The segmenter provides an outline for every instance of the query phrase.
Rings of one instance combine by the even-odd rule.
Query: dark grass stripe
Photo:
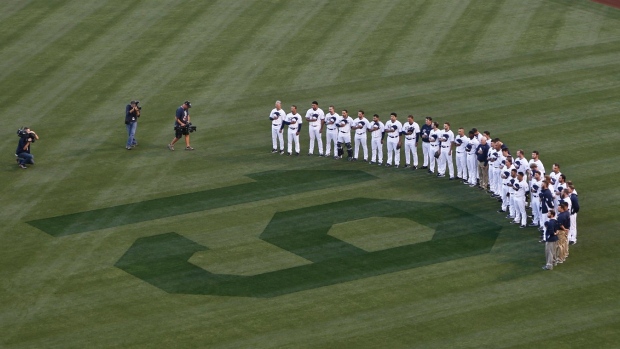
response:
[[[442,41],[433,54],[429,62],[431,67],[439,67],[443,65],[447,62],[467,62],[469,58],[475,50],[479,43],[483,38],[485,33],[506,1],[497,1],[473,0],[454,25],[451,31]]]
[[[349,182],[370,180],[375,177],[360,171],[287,171],[285,172],[273,172],[250,175],[256,182],[156,199],[84,212],[49,218],[30,221],[30,224],[54,236],[61,236],[103,229],[206,210],[222,207],[263,200],[308,191],[344,185]]]
[[[564,24],[566,14],[570,11],[570,7],[564,6],[557,6],[551,3],[543,2],[536,10],[534,14],[530,19],[530,23],[512,50],[516,54],[531,53],[535,52],[546,51],[555,47],[556,39]]]
[[[64,7],[69,1],[66,0],[62,1],[32,1],[21,9],[7,18],[4,18],[0,23],[0,51],[16,42],[23,40],[29,40],[22,37],[31,29],[37,27],[37,24],[58,12],[62,13]]]
[[[392,56],[398,47],[402,45],[403,38],[407,36],[418,21],[423,17],[428,15],[428,10],[431,6],[431,1],[400,1],[390,12],[376,27],[377,28],[368,34],[365,40],[356,47],[355,50],[347,54],[347,56],[354,59],[349,59],[347,64],[342,70],[339,75],[339,80],[342,78],[358,80],[381,76],[385,66],[389,64]]]

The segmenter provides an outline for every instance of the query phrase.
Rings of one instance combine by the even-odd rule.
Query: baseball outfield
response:
[[[620,106],[620,9],[588,0],[201,1],[41,1],[7,0],[0,2],[0,127],[3,131],[0,198],[0,348],[403,348],[616,348],[620,339],[618,201]],[[454,128],[489,130],[513,149],[538,150],[547,169],[556,161],[579,193],[578,241],[565,264],[544,272],[544,248],[535,229],[518,229],[497,212],[497,202],[481,191],[422,172],[307,156],[308,130],[301,133],[302,157],[272,155],[269,112],[278,98],[286,108],[295,103],[303,114],[315,99],[325,111],[327,106],[381,115],[385,122],[390,112],[450,122]],[[169,151],[174,111],[184,100],[192,101],[193,151]],[[23,171],[16,165],[13,154],[18,140],[14,131],[27,124],[41,136],[32,148],[36,164]],[[138,147],[125,151],[124,106],[134,98],[144,107],[137,131]]]

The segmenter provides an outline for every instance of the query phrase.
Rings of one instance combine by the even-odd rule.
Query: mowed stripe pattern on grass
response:
[[[473,1],[170,1],[103,1],[92,3],[67,1],[4,1],[0,6],[0,101],[0,125],[6,132],[0,192],[2,229],[0,266],[0,343],[8,347],[146,347],[196,346],[223,347],[412,347],[555,347],[613,347],[617,341],[618,298],[609,290],[617,289],[615,217],[619,167],[612,149],[617,148],[620,41],[620,11],[584,0]],[[567,262],[551,274],[539,274],[543,251],[534,233],[505,227],[491,254],[394,273],[264,300],[169,295],[112,266],[137,238],[174,231],[210,248],[191,259],[205,269],[259,273],[305,264],[305,260],[273,247],[258,238],[274,213],[358,197],[447,202],[502,225],[504,221],[493,212],[497,205],[479,193],[426,176],[316,158],[292,159],[269,154],[271,143],[266,116],[276,98],[305,110],[315,98],[322,104],[380,114],[385,120],[390,111],[451,121],[453,127],[488,129],[515,149],[540,150],[546,167],[557,161],[578,187],[584,210],[579,219],[581,238]],[[365,170],[379,179],[288,196],[61,238],[50,237],[24,222],[250,182],[249,173],[291,169]],[[200,131],[191,135],[196,152],[168,152],[173,112],[186,98],[193,101],[192,116]],[[13,129],[24,124],[32,126],[43,138],[32,147],[38,164],[25,171],[17,169],[10,157],[17,142]],[[138,128],[138,149],[124,151],[123,106],[133,97],[142,100],[144,115]],[[547,320],[559,324],[555,331],[543,331]],[[308,135],[302,132],[302,150],[307,149]]]

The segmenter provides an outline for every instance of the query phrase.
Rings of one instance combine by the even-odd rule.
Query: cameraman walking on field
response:
[[[135,135],[137,128],[137,123],[139,116],[140,118],[141,107],[139,107],[139,101],[132,100],[126,107],[126,112],[125,121],[126,127],[128,134],[128,139],[126,145],[126,149],[130,150],[137,145],[137,140],[135,139]]]
[[[30,145],[39,139],[38,135],[28,127],[24,127],[18,131],[18,135],[20,138],[16,151],[17,160],[19,167],[23,169],[27,169],[26,164],[34,164],[34,156],[30,152]]]
[[[188,101],[186,101],[177,109],[175,119],[175,137],[167,147],[172,151],[174,150],[174,145],[181,137],[183,134],[185,137],[185,142],[186,146],[185,150],[195,150],[190,145],[190,135],[189,137],[191,123],[190,120],[189,108],[191,108],[191,103]]]

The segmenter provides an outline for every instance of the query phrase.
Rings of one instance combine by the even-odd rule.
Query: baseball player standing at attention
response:
[[[430,157],[434,155],[431,151],[431,146],[429,138],[430,133],[433,129],[432,124],[432,117],[428,116],[425,119],[425,123],[422,127],[420,131],[420,137],[422,141],[423,159],[423,165],[422,169],[427,169],[429,165],[430,161]]]
[[[510,204],[509,199],[509,185],[511,177],[511,172],[514,167],[512,164],[511,158],[507,158],[504,165],[501,170],[500,175],[502,179],[502,185],[501,196],[502,202],[501,209],[497,212],[506,212]]]
[[[357,162],[360,149],[360,145],[363,149],[364,155],[364,161],[368,161],[367,133],[370,122],[365,118],[363,110],[358,110],[358,118],[353,120],[352,128],[355,133],[354,141],[355,139],[355,147],[353,160]]]
[[[469,138],[465,135],[463,127],[458,129],[458,134],[455,138],[456,152],[457,174],[457,178],[462,180],[464,184],[468,183],[467,153],[466,149],[469,142]]]
[[[288,155],[291,156],[292,154],[292,146],[293,140],[295,143],[295,155],[299,157],[300,151],[299,136],[302,126],[302,119],[301,115],[297,113],[297,108],[294,104],[291,107],[291,112],[287,114],[281,126],[280,132],[282,132],[284,125],[288,125],[288,132],[287,136],[288,146]]]
[[[348,160],[351,161],[353,157],[353,154],[351,142],[351,136],[350,132],[351,128],[351,124],[353,123],[353,119],[348,115],[348,111],[346,109],[341,111],[341,115],[336,124],[338,130],[338,134],[337,145],[338,153],[335,157],[335,159],[342,158],[343,152],[343,145],[345,145],[347,149],[348,155]]]
[[[570,226],[568,240],[569,238],[569,245],[573,245],[577,243],[577,215],[580,209],[578,200],[578,196],[573,184],[569,184],[568,189],[570,193],[571,208],[570,213]]]
[[[338,129],[336,125],[337,120],[341,117],[335,112],[335,108],[332,104],[329,108],[328,114],[325,115],[326,137],[325,157],[331,156],[332,143],[333,145],[334,154],[337,154],[337,147],[336,145],[338,137]]]
[[[448,166],[450,177],[449,179],[452,180],[455,178],[454,170],[454,166],[452,156],[452,149],[454,142],[454,135],[450,128],[449,122],[445,122],[443,126],[444,128],[443,132],[440,133],[441,151],[439,160],[438,173],[438,177],[445,177],[446,165]]]
[[[372,152],[371,159],[369,164],[374,164],[375,159],[380,167],[383,162],[383,149],[382,151],[383,144],[383,140],[385,133],[384,124],[380,120],[379,114],[373,114],[373,121],[369,128],[371,131],[371,144]]]
[[[513,201],[515,205],[515,218],[514,223],[518,224],[520,220],[520,228],[525,228],[527,223],[527,216],[525,208],[525,193],[530,189],[527,183],[524,179],[524,172],[517,172],[517,180],[514,184],[513,187],[515,191]]]
[[[557,211],[557,209],[561,195],[561,190],[564,188],[560,188],[560,184],[559,180],[561,175],[559,163],[554,163],[552,166],[552,172],[549,174],[551,186],[552,184],[554,188],[554,205],[556,209]]]
[[[539,171],[535,171],[530,184],[531,205],[533,218],[530,226],[539,227],[543,227],[541,214],[541,202],[540,198],[542,189],[542,183]]]
[[[467,162],[468,182],[470,187],[474,187],[477,183],[478,175],[477,177],[478,164],[476,151],[479,144],[478,139],[475,137],[473,129],[472,131],[469,131],[469,137],[468,144],[465,148],[467,152]]]
[[[440,145],[440,131],[438,127],[439,126],[438,122],[432,122],[432,129],[429,134],[430,147],[429,168],[428,173],[434,174],[435,169],[435,165],[438,161],[437,160],[440,156],[439,143]]]
[[[309,151],[308,155],[310,156],[313,155],[314,147],[315,139],[318,144],[318,148],[319,156],[323,156],[323,149],[322,136],[321,136],[324,123],[325,117],[323,110],[318,107],[318,101],[313,101],[310,108],[307,112],[305,117],[309,124],[309,132],[310,140]]]
[[[537,165],[537,170],[541,172],[541,178],[544,178],[546,173],[543,164],[539,158],[539,152],[536,150],[535,149],[532,153],[532,157],[529,162],[529,165],[533,164],[533,163]]]
[[[414,121],[414,116],[409,114],[407,122],[403,124],[403,134],[405,138],[405,168],[407,168],[412,164],[412,168],[413,170],[417,169],[418,163],[418,159],[417,146],[419,138],[420,132],[420,128],[418,124]],[[413,163],[409,161],[411,156],[413,157]]]
[[[286,115],[285,111],[281,107],[281,101],[277,100],[275,103],[275,108],[271,112],[269,118],[272,123],[272,153],[278,153],[278,139],[280,146],[280,154],[284,154],[284,140],[283,133],[279,132],[281,128],[282,123]]]
[[[385,131],[388,135],[387,144],[387,160],[386,167],[392,166],[392,158],[394,158],[394,162],[395,168],[399,168],[400,156],[401,137],[402,129],[402,124],[397,119],[397,114],[393,112],[390,115],[390,119],[385,124]]]

